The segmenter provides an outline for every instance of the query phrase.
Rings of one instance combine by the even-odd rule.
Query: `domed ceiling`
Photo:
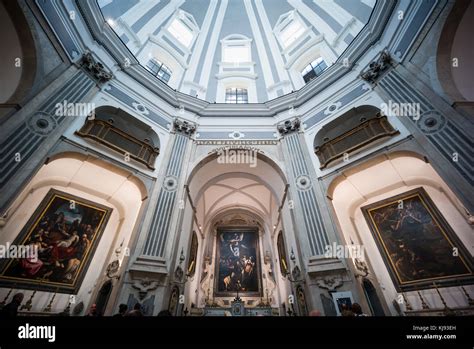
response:
[[[126,0],[97,0],[105,20],[144,67],[169,87],[198,98],[217,103],[261,103],[300,89],[321,75],[328,66],[332,65],[353,40],[369,20],[376,0]]]

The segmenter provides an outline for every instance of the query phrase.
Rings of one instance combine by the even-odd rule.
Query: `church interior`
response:
[[[197,317],[208,316],[453,316],[474,315],[474,51],[470,37],[474,31],[474,1],[457,0],[1,0],[0,23],[3,41],[0,69],[0,140],[1,144],[0,205],[0,309],[16,301],[17,316],[102,316],[125,315]]]

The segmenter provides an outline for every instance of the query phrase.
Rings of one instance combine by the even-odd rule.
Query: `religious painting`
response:
[[[260,263],[258,245],[258,229],[219,229],[217,236],[216,277],[215,286],[215,296],[234,296],[238,295],[249,296],[261,296]]]
[[[178,308],[179,294],[180,292],[178,287],[176,285],[172,290],[170,296],[168,308],[168,310],[172,316],[177,316],[178,314]]]
[[[472,257],[436,207],[424,189],[421,187],[370,205],[363,207],[362,210],[396,287],[398,291],[407,291],[434,287],[434,283],[445,286],[458,284],[462,282],[473,282]]]
[[[277,238],[277,245],[279,260],[280,268],[282,275],[286,276],[289,272],[288,267],[288,262],[284,240],[283,233],[284,232],[280,231]]]
[[[15,241],[14,245],[30,246],[36,253],[25,258],[20,258],[4,260],[0,268],[0,282],[1,286],[66,293],[77,293],[90,263],[111,213],[112,209],[66,193],[55,190],[50,190],[38,208],[23,228]]]
[[[308,314],[308,310],[306,302],[306,298],[304,290],[302,286],[300,285],[296,287],[297,302],[298,300],[299,315],[302,316],[307,316]]]
[[[197,235],[195,231],[193,231],[192,236],[190,250],[187,269],[187,275],[190,277],[194,276],[196,268],[197,255],[198,251],[198,240]]]
[[[334,304],[335,305],[336,313],[339,316],[345,316],[351,311],[352,303],[353,305],[353,300],[352,293],[349,291],[344,291],[340,292],[333,292],[331,293]]]

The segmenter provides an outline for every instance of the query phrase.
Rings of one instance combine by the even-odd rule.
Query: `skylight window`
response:
[[[193,40],[193,33],[180,19],[176,18],[172,21],[172,22],[168,28],[168,30],[180,43],[186,47],[190,46]]]
[[[300,21],[295,19],[290,22],[286,27],[281,30],[280,34],[281,40],[285,48],[289,46],[295,41],[299,39],[303,34],[305,32],[305,28],[304,27]]]
[[[229,45],[224,48],[224,54],[223,61],[226,62],[234,63],[249,62],[250,60],[250,54],[249,49],[250,49],[248,45],[243,45],[235,46]]]

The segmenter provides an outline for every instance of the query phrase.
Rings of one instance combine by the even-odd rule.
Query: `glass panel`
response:
[[[243,104],[248,103],[248,92],[246,89],[238,88],[229,88],[231,89],[226,89],[226,95],[225,102],[228,103],[232,103]]]
[[[183,24],[182,21],[176,18],[176,20],[175,18],[169,27],[168,26],[168,31],[182,44],[187,47],[189,47],[193,39],[193,34],[189,29],[189,27]]]
[[[242,62],[249,62],[250,60],[249,46],[228,46],[224,48],[224,62],[233,62],[237,63]]]
[[[285,27],[280,33],[281,39],[283,43],[284,47],[288,47],[290,45],[299,38],[300,38],[303,33],[305,29],[299,20],[293,20],[290,24]]]
[[[307,83],[314,78],[322,74],[322,73],[327,67],[327,65],[325,61],[324,61],[322,57],[318,57],[318,58],[308,65],[302,72],[303,78],[305,82],[306,83]]]
[[[147,69],[151,71],[153,74],[166,83],[170,80],[171,72],[171,70],[165,65],[159,61],[153,58],[147,64]]]

